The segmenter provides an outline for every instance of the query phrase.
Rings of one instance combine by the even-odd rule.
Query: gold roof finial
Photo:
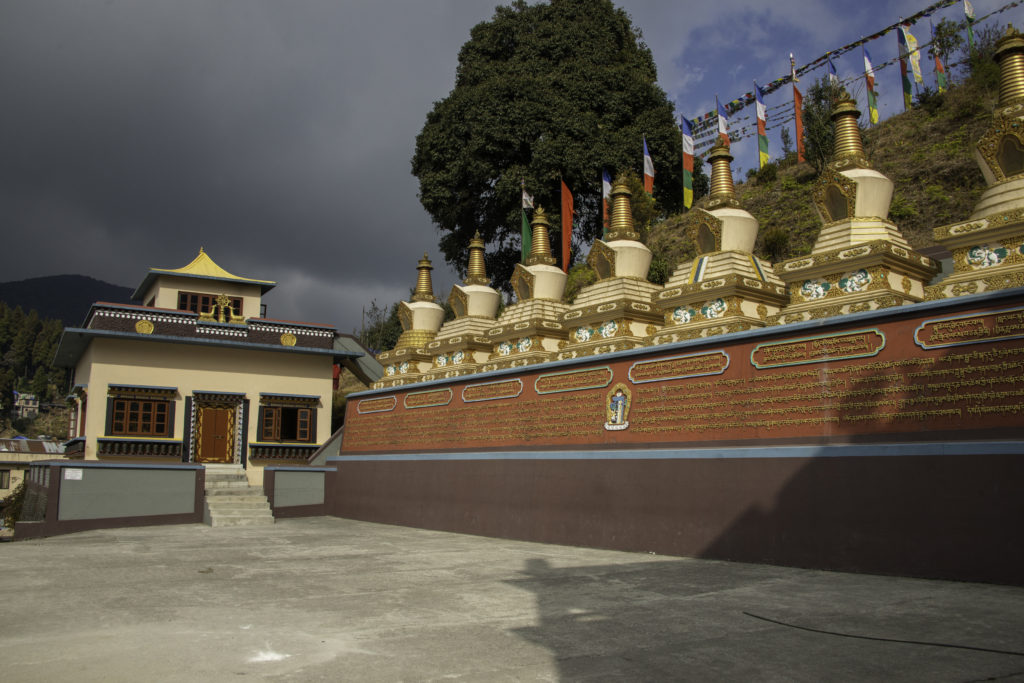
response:
[[[845,89],[840,90],[836,104],[831,115],[834,128],[834,145],[833,164],[839,167],[845,168],[853,166],[864,168],[871,167],[866,157],[858,124],[860,112],[857,108],[856,101],[852,99]]]
[[[489,283],[485,270],[484,255],[484,242],[478,230],[471,241],[469,247],[469,258],[467,270],[467,276],[463,282],[467,285],[482,285],[487,286]]]
[[[538,205],[535,211],[531,222],[532,232],[532,244],[530,254],[527,260],[527,265],[554,265],[556,260],[552,257],[548,234],[548,229],[550,225],[542,206]]]
[[[997,108],[1003,108],[1024,99],[1024,36],[1009,23],[1005,35],[997,41],[994,57],[1000,68],[1000,78],[999,101]]]
[[[625,178],[621,176],[615,181],[611,192],[612,202],[612,215],[610,221],[609,230],[605,237],[605,241],[620,240],[638,240],[640,235],[636,232],[632,214],[631,201],[632,194]]]
[[[718,208],[724,206],[740,206],[736,197],[735,188],[731,168],[731,162],[733,158],[730,153],[730,145],[720,138],[714,145],[710,151],[707,158],[712,167],[708,208]]]
[[[418,263],[417,267],[418,273],[416,288],[412,297],[413,301],[423,301],[434,302],[435,300],[432,289],[432,283],[430,271],[433,269],[427,253],[425,252],[422,259]]]

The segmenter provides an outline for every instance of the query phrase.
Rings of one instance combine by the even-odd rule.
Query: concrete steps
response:
[[[244,470],[240,466],[206,465],[205,486],[204,523],[215,527],[228,526],[253,526],[274,524],[274,519],[267,498],[259,488],[249,486]]]

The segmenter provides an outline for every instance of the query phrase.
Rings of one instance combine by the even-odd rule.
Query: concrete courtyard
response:
[[[280,521],[272,527],[220,528],[192,525],[96,531],[43,540],[0,544],[0,571],[5,586],[0,627],[0,677],[5,681],[237,681],[245,678],[284,681],[524,681],[601,680],[843,681],[848,680],[931,681],[1024,680],[1024,588],[848,574],[554,546],[417,530],[326,517]]]

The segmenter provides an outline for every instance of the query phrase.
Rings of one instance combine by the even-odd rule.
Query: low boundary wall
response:
[[[325,495],[325,482],[327,474],[335,472],[333,468],[313,467],[267,467],[264,471],[264,492],[268,499],[275,518],[321,516],[326,514]]]
[[[15,525],[15,539],[51,536],[95,529],[168,524],[202,523],[205,479],[205,470],[201,465],[179,464],[158,465],[140,464],[118,464],[83,461],[46,461],[33,463],[26,484],[26,493],[20,521]]]
[[[1024,515],[1024,289],[1015,289],[565,361],[349,395],[342,455],[327,459],[337,471],[327,475],[327,514],[356,519],[527,540],[818,568],[1024,584],[1024,550],[1016,522]]]

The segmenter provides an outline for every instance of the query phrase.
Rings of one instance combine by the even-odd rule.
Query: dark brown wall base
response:
[[[359,460],[344,456],[331,461],[338,471],[327,476],[327,514],[354,519],[505,538],[624,550],[837,570],[1016,584],[1024,584],[1024,544],[1019,542],[1024,503],[1018,487],[1024,479],[1024,451],[1013,454],[977,454],[793,457],[571,459]]]
[[[92,530],[101,529],[180,524],[201,524],[203,520],[202,512],[197,513],[170,515],[95,519],[81,520],[65,520],[52,522],[42,521],[35,522],[19,521],[16,525],[15,535],[18,540],[47,537]]]

